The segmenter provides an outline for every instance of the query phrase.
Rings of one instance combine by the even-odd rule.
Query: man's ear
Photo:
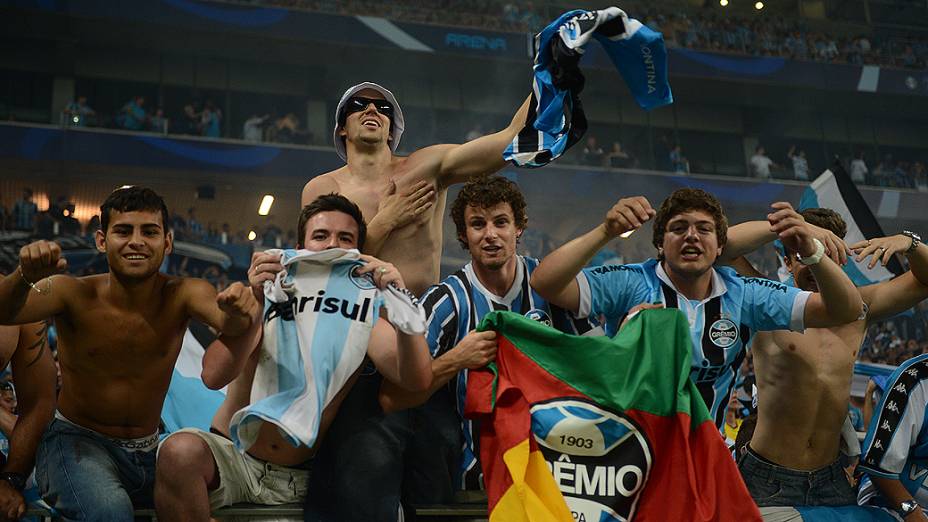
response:
[[[101,229],[97,229],[94,234],[95,245],[98,251],[102,253],[106,252],[105,234]]]
[[[165,256],[170,255],[173,251],[173,243],[174,239],[173,235],[173,231],[169,231],[166,233],[165,244]]]

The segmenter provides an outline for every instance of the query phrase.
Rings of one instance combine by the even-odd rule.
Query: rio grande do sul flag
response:
[[[690,376],[691,342],[686,320],[677,309],[646,310],[631,319],[615,338],[570,336],[511,312],[493,312],[484,317],[478,330],[497,330],[499,347],[495,364],[469,374],[466,415],[481,421],[480,450],[492,522],[549,521],[758,521],[762,519]]]

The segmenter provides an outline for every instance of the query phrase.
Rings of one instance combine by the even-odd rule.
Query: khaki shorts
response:
[[[263,505],[275,505],[296,503],[303,504],[307,494],[309,471],[272,464],[239,452],[230,440],[222,436],[192,428],[185,428],[174,433],[189,433],[197,435],[207,443],[216,462],[220,477],[220,484],[218,488],[209,492],[210,507],[214,510],[221,507],[239,503],[247,503]]]

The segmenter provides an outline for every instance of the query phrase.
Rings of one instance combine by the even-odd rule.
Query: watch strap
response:
[[[899,507],[895,510],[898,515],[903,518],[907,517],[908,515],[922,508],[914,499],[901,502]]]
[[[909,247],[904,251],[904,254],[908,254],[915,250],[921,243],[921,239],[919,235],[911,231],[904,230],[900,233],[906,236],[911,239],[911,243]]]

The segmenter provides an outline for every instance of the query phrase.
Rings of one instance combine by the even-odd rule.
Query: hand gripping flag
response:
[[[470,373],[465,414],[481,421],[480,448],[492,522],[545,521],[758,521],[761,517],[699,393],[690,379],[691,343],[686,318],[676,309],[646,310],[630,320],[615,338],[570,336],[511,312],[493,312],[485,316],[478,330],[497,330],[499,346],[495,364]]]
[[[582,137],[588,126],[579,97],[584,84],[584,78],[577,65],[591,38],[599,42],[622,76],[639,105],[647,110],[672,103],[672,95],[668,80],[666,51],[662,35],[628,16],[616,6],[596,11],[573,10],[564,14],[536,35],[536,54],[533,69],[533,89],[525,125],[503,153],[504,159],[522,167],[540,167],[559,157]]]

